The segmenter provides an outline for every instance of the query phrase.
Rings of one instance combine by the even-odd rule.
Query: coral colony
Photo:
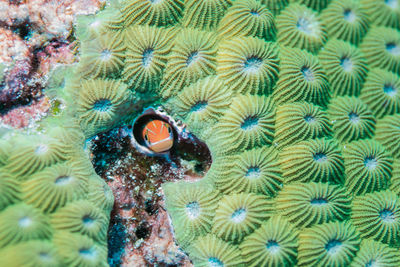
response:
[[[10,130],[4,133],[0,142],[0,266],[169,266],[333,266],[400,266],[400,0],[122,0],[108,2],[96,15],[77,17],[73,35],[80,60],[75,64],[58,67],[53,71],[44,91],[55,106],[31,131]],[[179,246],[162,244],[162,236],[173,241]]]

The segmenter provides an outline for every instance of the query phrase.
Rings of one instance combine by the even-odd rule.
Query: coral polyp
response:
[[[373,240],[367,239],[363,240],[360,246],[360,249],[356,256],[353,260],[351,267],[355,267],[368,266],[368,264],[375,263],[375,262],[380,264],[383,266],[396,266],[400,265],[400,254],[398,250],[380,242],[375,241]]]
[[[391,28],[379,27],[372,27],[368,33],[363,40],[360,46],[371,69],[372,68],[379,68],[394,72],[395,73],[400,74],[400,31]]]
[[[392,158],[379,143],[373,140],[363,140],[359,141],[355,141],[346,146],[343,152],[344,158],[346,176],[345,185],[349,191],[357,195],[367,193],[386,188],[391,177],[393,160]]]
[[[278,161],[278,156],[273,148],[258,148],[246,151],[214,163],[215,168],[220,169],[213,174],[214,181],[218,189],[226,193],[232,193],[230,192],[240,193],[244,192],[249,193],[260,193],[271,196],[274,196],[281,187],[282,182],[281,171]]]
[[[274,40],[276,30],[273,16],[267,8],[255,0],[240,0],[233,3],[232,7],[229,8],[222,20],[217,31],[220,37],[226,39],[236,36],[247,36],[256,37],[268,40]]]
[[[259,266],[266,266],[270,267],[277,266],[292,266],[295,262],[297,251],[297,237],[298,233],[294,227],[285,219],[279,216],[272,216],[267,222],[262,224],[260,228],[246,238],[245,239],[240,246],[242,253],[242,255],[248,266],[254,267]]]
[[[399,143],[400,137],[400,114],[390,116],[386,116],[382,119],[378,121],[376,129],[376,140],[382,144],[392,155],[395,158],[400,158],[400,141]]]
[[[386,115],[391,115],[400,112],[400,76],[390,72],[379,69],[372,69],[369,73],[365,83],[361,91],[360,99],[365,103],[366,103],[373,113],[378,119]]]
[[[251,148],[262,145],[268,145],[272,143],[273,135],[274,135],[275,111],[272,101],[269,97],[250,95],[241,95],[233,99],[229,109],[216,125],[216,133],[209,142],[218,146],[214,152],[224,154],[234,151],[238,151]]]
[[[350,198],[345,191],[345,190],[337,185],[333,185],[327,184],[310,182],[312,183],[295,183],[284,186],[276,199],[276,206],[277,212],[289,220],[294,225],[300,228],[307,227],[317,224],[325,223],[338,220],[341,221],[347,218],[350,214]]]
[[[394,28],[400,29],[400,3],[396,0],[362,0],[360,1],[368,15],[370,19],[374,24]]]
[[[368,194],[355,198],[352,204],[352,220],[355,226],[356,226],[362,237],[374,239],[381,242],[396,246],[399,244],[400,218],[400,201],[398,197],[395,193],[388,190],[389,191],[382,191]]]
[[[328,115],[333,123],[334,135],[341,142],[349,142],[355,140],[369,138],[373,136],[375,128],[376,120],[373,114],[363,102],[359,98],[353,97],[337,97],[332,99],[328,107]]]
[[[351,262],[359,248],[360,242],[361,241],[360,236],[355,227],[350,224],[347,220],[346,222],[332,222],[314,226],[304,230],[299,234],[298,259],[298,264],[301,266],[348,266]]]
[[[329,79],[331,92],[335,95],[353,95],[358,96],[365,79],[368,71],[367,64],[360,50],[348,43],[340,40],[332,39],[325,45],[324,50],[319,53],[319,58],[326,71]]]
[[[281,12],[276,18],[277,30],[277,38],[279,43],[285,46],[298,48],[307,50],[312,53],[316,53],[323,45],[326,42],[327,38],[325,27],[322,23],[317,13],[303,5],[300,5],[296,3],[292,3]]]
[[[331,124],[325,111],[319,107],[310,103],[302,102],[297,102],[293,103],[290,103],[278,106],[276,113],[275,136],[274,143],[280,148],[293,143],[311,138],[312,139],[316,138],[327,137],[331,135]]]
[[[334,0],[326,9],[321,12],[321,20],[325,25],[329,36],[349,42],[357,46],[368,31],[370,22],[369,17],[366,11],[358,0]]]
[[[278,49],[275,43],[269,42],[265,42],[257,38],[247,37],[238,37],[221,42],[217,58],[217,75],[235,92],[255,94],[268,94],[272,92],[272,89],[278,77],[279,67],[279,62]]]
[[[169,0],[153,1],[131,0],[123,0],[120,4],[122,14],[121,19],[122,23],[127,26],[134,24],[140,24],[160,26],[165,26],[172,25],[178,22],[182,16],[183,11],[184,7],[184,0]]]
[[[319,105],[324,106],[328,103],[330,96],[329,83],[325,71],[322,66],[317,57],[303,50],[295,48],[285,48],[281,53],[280,76],[273,94],[274,99],[279,105],[290,102],[301,101],[310,102]]]
[[[185,6],[184,15],[182,21],[182,26],[189,28],[197,28],[203,30],[214,30],[228,7],[232,4],[232,0],[206,0],[202,1],[194,0],[185,0]]]
[[[216,210],[214,222],[211,231],[224,240],[233,242],[234,243],[240,243],[244,237],[251,233],[262,224],[261,223],[272,215],[273,209],[272,202],[263,196],[249,193],[243,193],[239,194],[235,194],[227,195],[221,199]]]
[[[158,87],[161,81],[164,69],[167,63],[167,56],[170,51],[171,31],[164,29],[155,27],[143,26],[134,26],[128,28],[125,32],[125,38],[127,45],[126,49],[124,69],[122,75],[124,81],[134,89],[140,92],[151,91],[155,91]]]
[[[165,74],[161,84],[160,93],[165,99],[175,94],[177,90],[195,82],[199,79],[215,73],[216,69],[216,56],[217,52],[216,43],[216,38],[213,33],[212,33],[190,29],[185,29],[180,32],[174,41],[171,53],[168,57],[168,62],[165,70]]]
[[[314,181],[317,182],[321,182],[342,183],[344,172],[344,163],[343,158],[336,142],[328,139],[318,139],[312,140],[302,141],[290,146],[285,147],[280,154],[279,160],[282,170],[285,183],[290,183],[295,181],[304,182]]]

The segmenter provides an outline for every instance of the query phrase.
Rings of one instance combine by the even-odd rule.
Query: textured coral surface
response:
[[[42,120],[35,131],[26,132],[9,131],[3,134],[0,150],[0,265],[9,266],[148,266],[336,266],[400,266],[400,197],[399,193],[400,101],[400,0],[215,0],[121,0],[109,2],[98,14],[78,17],[74,29],[75,46],[81,60],[74,65],[56,68],[48,82],[46,93],[52,104],[48,117]],[[175,144],[169,153],[148,157],[149,151],[134,120],[149,106],[160,107],[158,116],[173,126]],[[50,36],[61,25],[72,21],[67,16],[48,27],[49,17],[29,15]],[[54,1],[32,1],[30,11],[37,2],[49,7],[57,6],[53,14],[68,12]]]

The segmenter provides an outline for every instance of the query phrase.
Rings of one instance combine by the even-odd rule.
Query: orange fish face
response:
[[[152,120],[147,123],[143,129],[142,134],[143,139],[148,148],[155,152],[164,152],[170,149],[173,145],[173,132],[171,126],[167,123],[161,120]]]

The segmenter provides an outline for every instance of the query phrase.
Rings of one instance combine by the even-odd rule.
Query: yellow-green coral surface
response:
[[[168,183],[163,186],[167,207],[174,229],[176,240],[196,266],[342,266],[400,266],[400,205],[399,170],[400,127],[398,118],[400,111],[400,1],[396,0],[186,0],[124,0],[112,3],[94,17],[79,20],[76,33],[81,45],[81,60],[76,67],[57,75],[64,77],[65,85],[58,88],[57,96],[66,105],[58,119],[76,122],[79,129],[46,123],[45,133],[34,136],[15,134],[0,147],[0,266],[101,266],[107,264],[105,235],[110,209],[110,194],[99,189],[99,178],[88,165],[90,161],[82,154],[83,140],[130,120],[137,114],[133,106],[141,99],[156,99],[174,116],[187,124],[187,128],[208,145],[213,161],[210,171],[199,181]]]

